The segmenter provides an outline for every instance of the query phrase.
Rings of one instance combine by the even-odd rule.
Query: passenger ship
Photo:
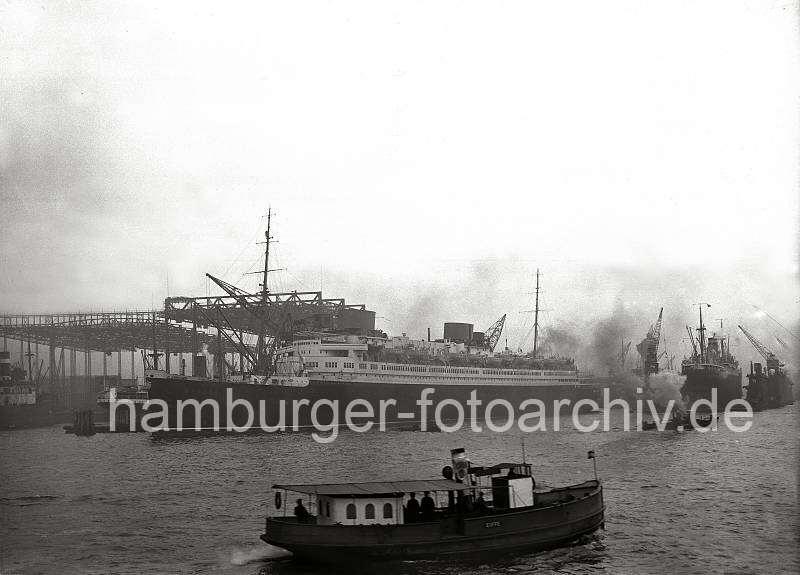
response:
[[[494,353],[505,323],[505,315],[484,332],[473,332],[473,324],[445,322],[442,340],[413,340],[404,335],[390,338],[374,327],[375,312],[343,306],[333,325],[306,324],[306,328],[297,328],[303,307],[297,293],[273,294],[268,289],[271,210],[267,218],[262,294],[253,295],[206,274],[236,302],[238,312],[251,315],[251,325],[260,326],[254,354],[238,336],[239,355],[255,355],[254,373],[225,374],[224,361],[206,377],[205,355],[199,354],[193,358],[192,376],[176,375],[155,369],[145,371],[150,400],[163,400],[167,407],[167,425],[172,431],[185,411],[178,402],[214,400],[219,409],[216,415],[212,408],[196,409],[201,415],[188,424],[182,416],[179,427],[219,430],[218,422],[230,423],[229,427],[296,429],[314,424],[327,425],[344,422],[349,404],[355,400],[386,424],[418,423],[423,429],[430,422],[462,419],[459,410],[466,410],[463,416],[485,419],[484,409],[493,400],[507,400],[517,410],[525,400],[541,400],[536,410],[551,408],[554,400],[599,399],[599,388],[586,377],[581,377],[571,359],[542,359],[537,355],[539,274],[537,270],[533,353],[528,356],[508,352]],[[287,313],[269,326],[268,312],[281,313],[282,308]],[[218,332],[232,327],[228,322],[216,325]],[[426,398],[431,402],[423,414],[421,404]],[[249,416],[246,402],[255,410],[252,421]],[[196,321],[197,313],[182,319]],[[206,319],[215,317],[216,313],[205,314]]]
[[[431,342],[339,334],[320,334],[314,337],[299,337],[290,344],[277,349],[276,371],[270,375],[234,374],[223,379],[175,375],[148,369],[149,398],[166,401],[171,426],[177,421],[177,402],[215,400],[224,419],[230,399],[233,425],[251,427],[283,425],[286,429],[312,425],[311,409],[320,399],[325,403],[316,410],[318,424],[343,423],[348,403],[356,400],[377,419],[380,412],[388,425],[417,423],[425,427],[434,421],[438,409],[440,422],[460,420],[459,403],[467,425],[472,414],[469,401],[476,404],[474,414],[479,418],[485,418],[484,408],[493,400],[507,400],[517,411],[525,400],[540,400],[549,414],[554,400],[599,399],[599,389],[589,378],[581,376],[571,360],[539,360],[508,354],[466,352],[465,344],[448,341]],[[213,409],[201,410],[201,428],[208,429],[214,426]],[[196,427],[194,411],[183,411],[182,429]],[[253,421],[248,423],[247,409],[236,400],[246,400],[255,409]],[[426,398],[431,401],[424,415],[418,402]],[[497,416],[507,417],[506,409],[496,408]],[[300,401],[299,409],[293,409],[294,401]],[[411,361],[408,354],[417,345]],[[455,360],[468,365],[452,365]]]

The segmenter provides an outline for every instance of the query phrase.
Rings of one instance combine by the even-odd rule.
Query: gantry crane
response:
[[[504,315],[488,328],[484,331],[486,344],[492,353],[500,339],[506,318],[507,314],[502,314]]]

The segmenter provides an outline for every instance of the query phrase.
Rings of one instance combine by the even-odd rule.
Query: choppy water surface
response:
[[[366,434],[344,433],[330,445],[317,444],[306,434],[213,437],[159,440],[144,434],[97,435],[88,439],[65,435],[59,428],[0,433],[0,537],[2,573],[164,573],[295,574],[309,572],[288,562],[269,561],[272,550],[258,539],[274,482],[348,481],[436,477],[453,447],[464,446],[476,463],[492,463],[520,458],[520,434],[387,432]],[[526,435],[526,450],[539,484],[555,485],[578,482],[593,476],[585,450],[595,448],[607,505],[606,530],[571,547],[539,554],[511,556],[491,563],[410,562],[379,570],[383,573],[487,574],[492,573],[798,573],[798,430],[797,405],[782,409],[756,414],[753,429],[740,435],[726,430],[703,434],[696,432],[542,432]]]

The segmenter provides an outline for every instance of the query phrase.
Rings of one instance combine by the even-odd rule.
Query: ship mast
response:
[[[271,236],[270,237],[271,215],[271,206],[268,210],[267,219],[267,227],[265,233],[265,251],[263,275],[262,294],[263,302],[266,303],[268,299],[268,282],[269,262],[269,252]]]
[[[269,271],[269,254],[270,244],[272,237],[270,233],[271,229],[271,207],[269,207],[267,217],[267,227],[265,233],[265,250],[262,286],[262,319],[258,335],[257,346],[257,362],[256,371],[265,371],[267,367],[264,362],[267,360],[265,347],[266,329],[266,323],[263,319],[267,312],[266,307],[269,302],[268,275]]]
[[[703,323],[702,306],[705,305],[710,308],[710,304],[703,302],[696,304],[699,306],[700,326],[697,331],[699,332],[700,347],[701,357],[701,363],[705,363],[705,327]]]
[[[540,291],[539,282],[540,273],[537,267],[536,276],[535,298],[534,323],[534,332],[533,355],[533,359],[536,360],[537,356],[538,333],[539,299],[539,295]]]

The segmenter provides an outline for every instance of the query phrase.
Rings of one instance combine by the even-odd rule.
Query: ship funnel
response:
[[[469,461],[466,454],[466,450],[463,448],[451,449],[451,453],[453,472],[456,480],[462,482],[466,479],[469,473]]]

